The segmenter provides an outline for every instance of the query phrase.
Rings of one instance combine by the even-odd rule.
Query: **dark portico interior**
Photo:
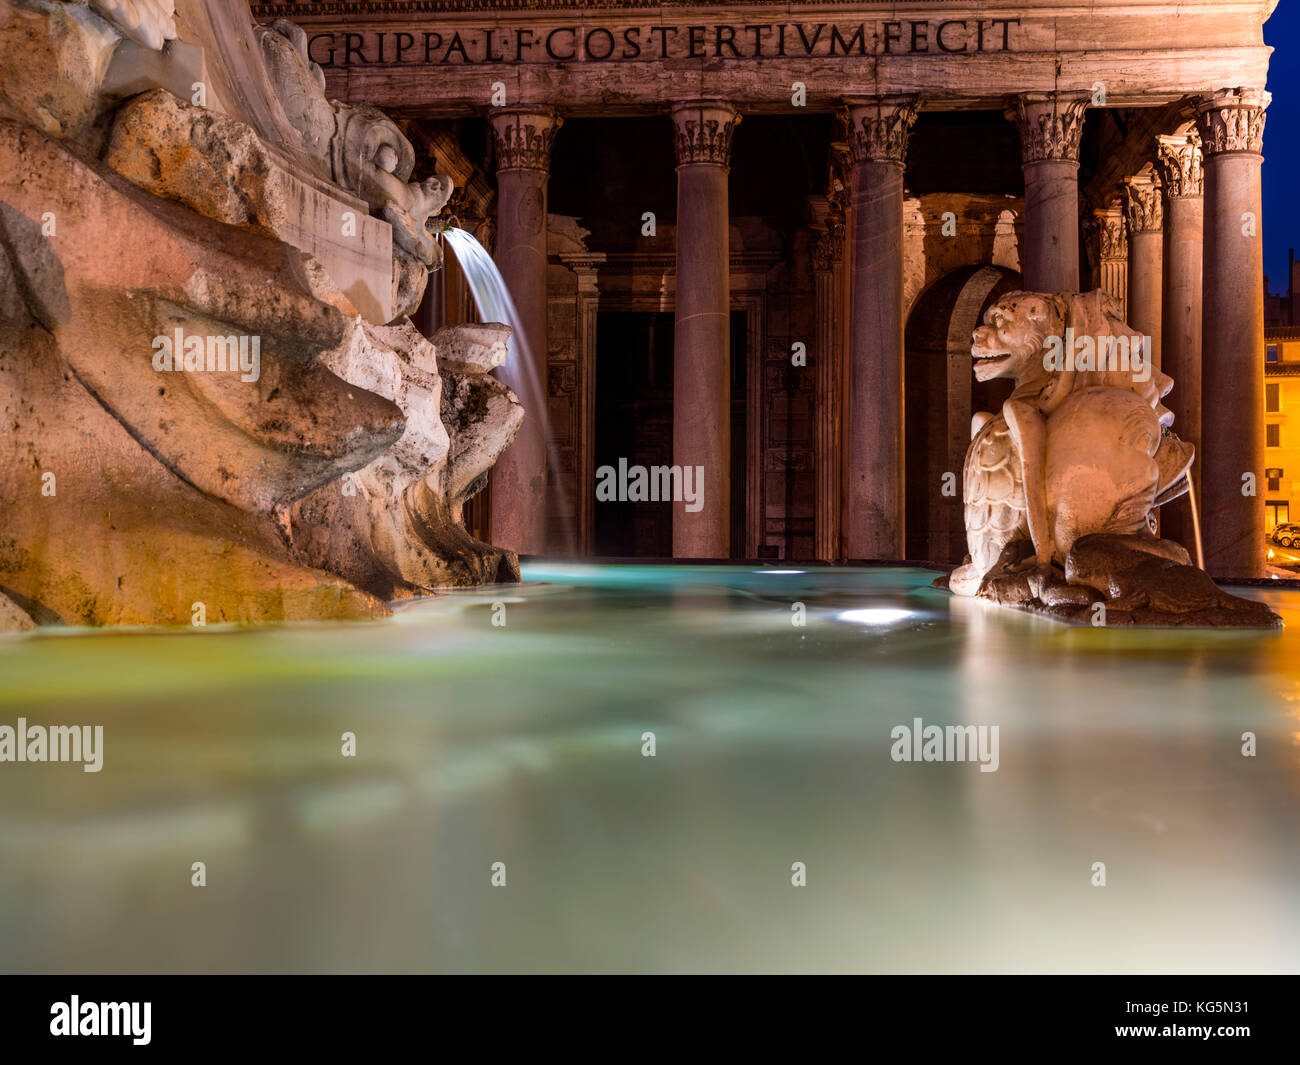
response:
[[[566,118],[554,139],[548,184],[548,413],[561,483],[549,500],[549,550],[624,557],[671,556],[671,508],[667,503],[595,505],[596,469],[622,455],[629,463],[672,464],[673,334],[677,192],[672,124],[664,114]],[[849,163],[843,116],[830,113],[748,114],[734,127],[728,185],[731,279],[731,431],[731,557],[802,559],[818,558],[818,421],[842,431],[849,313],[844,250]],[[959,494],[943,490],[945,473],[959,479],[971,412],[999,404],[1007,386],[973,382],[966,353],[952,351],[954,321],[967,342],[985,307],[1019,285],[1025,186],[1018,129],[1002,110],[921,111],[911,129],[905,160],[907,305],[905,311],[906,557],[959,562],[965,550]],[[1114,151],[1177,116],[1177,109],[1109,108],[1088,113],[1080,142],[1080,276],[1093,286],[1108,281],[1119,300],[1128,295],[1122,272],[1104,280],[1094,212],[1120,209]],[[463,188],[454,204],[459,221],[491,246],[496,232],[494,141],[484,118],[440,119],[407,118],[407,133],[426,148],[419,168],[457,173]],[[425,310],[430,327],[476,316],[451,256]],[[834,322],[818,323],[818,271]],[[489,507],[480,501],[474,511],[480,534],[490,535]],[[830,392],[818,400],[818,360],[835,364],[821,379]]]

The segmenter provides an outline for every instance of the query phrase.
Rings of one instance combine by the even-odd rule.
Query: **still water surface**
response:
[[[0,763],[0,970],[25,972],[684,971],[1300,971],[1300,592],[1252,589],[1287,620],[1284,633],[1131,632],[1067,628],[957,600],[927,587],[934,574],[916,569],[778,569],[540,564],[525,567],[525,585],[419,600],[388,622],[169,632],[69,632],[0,640],[0,723],[103,724],[104,766],[97,775],[70,765]],[[892,761],[892,728],[922,723],[998,726],[999,766]],[[356,757],[341,757],[342,733],[356,734]],[[206,887],[191,886],[193,862],[206,863]],[[791,886],[793,863],[805,863],[807,887]],[[1242,757],[1242,733],[1255,733],[1258,754]],[[490,883],[495,862],[505,863],[505,887]],[[1106,887],[1093,886],[1095,862],[1105,862]]]

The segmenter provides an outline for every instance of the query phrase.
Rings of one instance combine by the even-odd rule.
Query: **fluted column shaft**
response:
[[[1094,211],[1097,229],[1099,275],[1097,279],[1098,286],[1118,301],[1121,308],[1121,316],[1127,320],[1128,276],[1128,252],[1127,232],[1122,205],[1116,202],[1103,209]]]

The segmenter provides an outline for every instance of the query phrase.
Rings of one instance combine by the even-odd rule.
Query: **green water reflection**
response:
[[[8,971],[1052,971],[1300,970],[1300,593],[1253,589],[1288,621],[1281,635],[1075,630],[949,598],[923,570],[556,565],[526,567],[524,584],[411,603],[389,622],[173,632],[72,632],[0,640],[0,723],[103,724],[104,770],[90,775],[73,765],[0,763],[0,967]],[[1000,766],[896,762],[889,731],[913,720],[999,726]],[[208,886],[191,887],[192,862],[206,862]],[[340,756],[342,733],[356,733],[357,757]],[[791,886],[793,862],[806,863],[807,887]],[[1091,886],[1093,862],[1106,863],[1107,887]],[[496,861],[506,863],[506,887],[489,883]],[[1241,756],[1245,731],[1256,734],[1257,756]],[[656,756],[643,757],[643,733],[654,733]]]

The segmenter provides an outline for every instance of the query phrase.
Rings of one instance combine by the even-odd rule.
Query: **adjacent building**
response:
[[[1265,470],[1264,491],[1266,527],[1270,532],[1277,524],[1300,519],[1300,326],[1268,327],[1265,336]]]

